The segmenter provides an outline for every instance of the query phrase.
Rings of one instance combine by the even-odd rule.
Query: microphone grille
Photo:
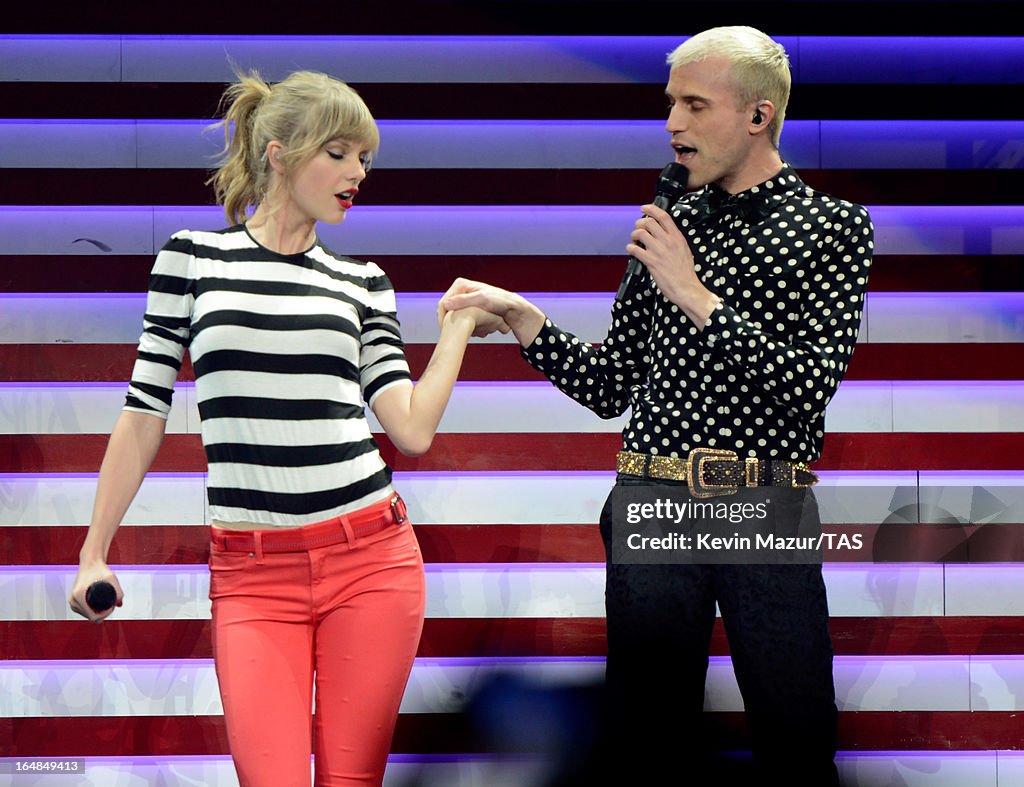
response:
[[[665,166],[660,174],[656,190],[658,195],[668,198],[670,203],[674,202],[685,193],[688,180],[688,169],[675,161]]]

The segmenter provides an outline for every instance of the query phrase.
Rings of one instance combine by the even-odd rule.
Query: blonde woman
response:
[[[219,231],[183,230],[174,234],[157,256],[150,281],[144,328],[128,394],[101,467],[93,515],[69,603],[74,612],[99,622],[113,610],[97,613],[85,601],[86,588],[99,580],[113,584],[120,605],[123,593],[106,560],[110,544],[161,443],[173,387],[186,348],[191,352],[208,472],[213,649],[230,746],[241,785],[309,785],[311,748],[316,748],[316,785],[380,785],[402,695],[414,658],[424,615],[424,567],[415,537],[364,414],[365,401],[400,451],[413,456],[428,450],[454,385],[468,338],[508,327],[481,309],[446,313],[431,361],[414,387],[403,349],[392,286],[380,267],[332,252],[317,239],[316,223],[340,224],[353,206],[380,137],[372,115],[354,89],[321,73],[297,72],[271,87],[255,74],[243,76],[224,93],[225,161],[211,179],[231,226]],[[315,682],[316,717],[310,724]]]

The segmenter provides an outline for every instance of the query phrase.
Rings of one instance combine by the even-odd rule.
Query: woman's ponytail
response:
[[[218,125],[224,128],[225,142],[222,165],[206,183],[213,184],[218,204],[222,204],[229,223],[238,224],[247,220],[249,208],[257,206],[262,199],[267,177],[267,168],[264,159],[265,151],[254,129],[256,113],[263,100],[271,94],[271,88],[255,71],[248,74],[238,74],[238,81],[227,88],[221,100],[221,109],[226,108]]]

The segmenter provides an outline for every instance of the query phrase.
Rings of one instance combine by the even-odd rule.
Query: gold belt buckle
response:
[[[691,496],[698,498],[705,498],[733,494],[737,492],[737,487],[724,484],[716,484],[708,482],[703,478],[704,463],[712,459],[737,461],[738,457],[736,452],[729,450],[705,448],[695,448],[689,453],[688,460],[687,482]]]

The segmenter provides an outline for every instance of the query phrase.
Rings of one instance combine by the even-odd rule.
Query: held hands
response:
[[[112,614],[115,608],[122,606],[123,591],[116,577],[105,563],[80,565],[75,581],[68,600],[70,608],[76,613],[93,622],[100,622]],[[96,581],[107,581],[115,588],[117,599],[115,606],[101,612],[94,611],[86,601],[86,591]]]
[[[490,327],[488,333],[498,330],[505,334],[511,329],[522,345],[528,346],[544,326],[545,316],[537,307],[518,294],[484,283],[458,277],[438,303],[438,319],[441,324],[447,315],[470,309],[484,310],[500,320],[496,327]]]
[[[461,321],[467,321],[472,325],[471,335],[478,338],[482,338],[496,331],[506,335],[511,329],[501,316],[477,307],[469,307],[456,311],[444,311],[439,304],[438,311],[439,325],[443,328],[445,324],[457,324]]]
[[[720,299],[708,290],[700,280],[695,270],[693,255],[686,240],[670,215],[664,210],[652,204],[642,206],[643,217],[637,220],[631,236],[632,242],[626,246],[626,251],[645,265],[662,294],[686,313],[698,328],[702,328]]]

